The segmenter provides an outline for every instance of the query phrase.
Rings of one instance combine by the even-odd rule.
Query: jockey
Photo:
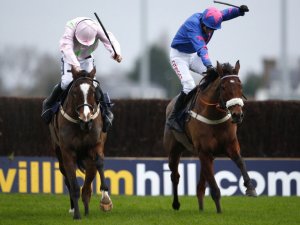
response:
[[[84,70],[90,72],[94,67],[94,59],[92,54],[98,46],[99,40],[103,43],[106,49],[110,52],[113,59],[119,63],[122,61],[120,45],[114,36],[111,32],[107,32],[117,54],[115,54],[111,45],[103,30],[97,22],[89,18],[83,17],[79,17],[67,22],[64,33],[60,40],[60,51],[62,52],[61,65],[61,82],[56,85],[49,97],[46,98],[43,103],[42,118],[47,124],[50,122],[53,115],[52,110],[53,105],[57,102],[59,97],[72,81],[73,79],[71,71],[72,66],[78,71]],[[97,101],[99,101],[103,107],[104,121],[108,126],[112,124],[113,115],[109,108],[111,103],[105,100],[109,99],[108,95],[104,96],[100,87],[97,84],[96,91]]]
[[[221,23],[239,16],[244,16],[245,12],[250,11],[246,5],[243,5],[238,8],[229,8],[221,11],[214,7],[207,8],[203,13],[196,13],[189,17],[179,29],[174,38],[171,44],[170,57],[170,62],[175,72],[179,78],[183,87],[183,89],[178,96],[172,112],[168,119],[167,124],[170,128],[178,131],[183,132],[177,120],[177,115],[179,111],[183,109],[185,98],[190,91],[196,86],[192,76],[189,70],[201,74],[206,71],[210,70],[216,73],[216,69],[212,65],[211,61],[208,54],[208,50],[206,46],[212,37],[215,30],[221,29]]]

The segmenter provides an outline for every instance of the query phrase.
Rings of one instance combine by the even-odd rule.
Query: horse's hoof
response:
[[[174,203],[176,202],[173,202],[172,206],[174,210],[179,210],[180,206],[180,203],[178,202]]]
[[[70,208],[69,211],[70,214],[74,214],[74,208]]]
[[[255,189],[247,189],[246,191],[246,195],[252,197],[257,197],[257,194]]]
[[[105,212],[111,211],[113,207],[113,203],[112,202],[106,203],[100,202],[100,209]]]
[[[100,202],[100,209],[105,212],[111,211],[113,207],[113,204],[109,196],[107,191],[102,191],[102,198]]]
[[[200,206],[199,207],[199,211],[202,212],[204,211],[204,208]]]
[[[75,220],[81,220],[81,216],[79,215],[74,215],[73,218]]]

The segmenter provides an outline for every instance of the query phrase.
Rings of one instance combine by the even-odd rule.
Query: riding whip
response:
[[[236,8],[240,8],[240,7],[232,4],[219,1],[214,1],[214,3],[223,4],[224,5],[231,6]]]
[[[103,30],[105,34],[105,35],[109,41],[111,46],[112,46],[113,52],[114,50],[115,55],[117,55],[116,51],[112,43],[106,30],[104,26],[100,20],[96,12],[94,12],[94,14]]]

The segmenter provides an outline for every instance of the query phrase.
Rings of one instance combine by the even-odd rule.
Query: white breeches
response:
[[[73,80],[73,78],[71,70],[71,65],[67,63],[63,56],[62,55],[61,62],[61,87],[64,91]],[[90,58],[79,60],[80,66],[82,70],[87,70],[85,71],[89,72],[93,69],[94,65],[94,61],[93,57],[90,57]],[[96,77],[95,78],[96,80]]]
[[[170,55],[170,62],[181,83],[183,87],[183,91],[186,95],[187,94],[196,86],[193,78],[190,71],[192,71],[201,75],[202,75],[202,73],[206,71],[206,68],[202,62],[201,58],[195,53],[190,54],[181,52],[173,48],[171,48]]]

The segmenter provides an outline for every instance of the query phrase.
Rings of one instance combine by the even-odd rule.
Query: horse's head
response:
[[[217,71],[220,77],[220,84],[219,88],[220,96],[220,104],[221,108],[222,108],[229,111],[232,117],[232,122],[235,123],[241,123],[243,119],[243,112],[242,108],[244,104],[242,99],[243,95],[242,90],[242,84],[240,80],[238,75],[240,67],[239,61],[237,61],[235,65],[235,67],[231,66],[229,63],[221,64],[217,61]]]
[[[72,68],[73,82],[69,90],[68,97],[68,107],[72,107],[73,115],[78,118],[75,122],[79,123],[82,130],[88,131],[91,129],[93,120],[97,118],[99,114],[99,107],[96,100],[96,95],[95,86],[99,85],[98,81],[94,80],[96,70],[95,68],[89,73],[85,71],[81,71],[77,72],[74,68]]]

